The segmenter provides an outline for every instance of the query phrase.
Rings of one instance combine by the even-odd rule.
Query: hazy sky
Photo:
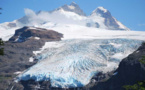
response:
[[[3,13],[0,15],[0,23],[12,21],[16,19],[18,19],[25,15],[24,12],[24,8],[29,8],[37,12],[37,11],[41,10],[48,11],[55,9],[65,4],[69,4],[74,1],[75,2],[76,2],[87,15],[91,14],[91,12],[99,6],[102,6],[110,11],[113,16],[118,20],[124,24],[124,25],[133,30],[136,30],[145,31],[145,0],[0,0],[0,7],[1,7],[4,9],[0,11]]]

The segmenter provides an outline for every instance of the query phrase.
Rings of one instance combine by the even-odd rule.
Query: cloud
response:
[[[145,26],[145,24],[138,24],[138,26]]]
[[[35,12],[33,10],[26,8],[24,10],[26,16],[36,16]]]
[[[57,10],[51,13],[44,11],[38,12],[40,13],[36,13],[32,10],[27,8],[23,11],[25,11],[25,14],[27,18],[26,19],[30,22],[27,24],[31,25],[35,25],[47,22],[59,23],[66,24],[79,24],[83,25],[85,21],[83,21],[87,18],[82,18],[82,17],[72,12],[67,12],[63,10]]]

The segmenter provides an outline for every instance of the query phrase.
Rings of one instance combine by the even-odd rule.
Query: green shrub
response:
[[[140,63],[145,64],[145,56],[142,56],[142,59],[139,60]]]
[[[122,87],[126,90],[145,90],[145,81],[141,81],[141,82],[136,83],[138,84],[130,85],[125,85]]]
[[[4,41],[3,43],[2,39],[0,39],[0,45],[4,45]]]

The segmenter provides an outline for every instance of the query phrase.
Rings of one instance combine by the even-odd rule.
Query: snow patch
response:
[[[34,39],[39,40],[41,38],[37,37],[34,37]]]
[[[136,53],[139,53],[139,51],[136,51]]]
[[[106,11],[108,10],[103,7],[99,7],[97,8],[101,10],[105,12],[104,13],[108,12]]]
[[[75,9],[75,7],[71,5],[67,7],[71,8],[69,9]]]
[[[124,54],[122,53],[117,53],[113,55],[112,58],[121,59],[125,58],[124,57]]]
[[[58,48],[64,45],[62,42],[61,44],[58,42],[45,42],[45,45],[38,51],[34,51],[32,52],[36,55],[40,53],[45,50],[47,49],[45,48]]]
[[[14,74],[18,75],[22,73],[21,71],[16,71],[18,72],[14,72]]]
[[[32,58],[31,56],[29,59],[29,62],[33,62],[34,60],[33,56]]]

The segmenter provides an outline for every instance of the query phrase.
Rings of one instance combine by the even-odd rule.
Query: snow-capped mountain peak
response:
[[[107,12],[107,11],[108,10],[103,7],[98,7],[98,9],[104,11],[104,13]]]
[[[73,2],[69,5],[62,5],[64,6],[57,8],[59,9],[53,10],[55,11],[63,9],[65,11],[73,12],[79,15],[84,16],[86,15],[83,11],[79,6],[80,5],[78,5],[74,2]]]
[[[114,30],[118,29],[116,30],[131,30],[129,29],[120,22],[115,18],[113,17],[109,11],[110,10],[108,10],[103,7],[99,7],[95,9],[92,13],[90,17],[94,19],[95,21],[96,19],[96,22],[100,23],[100,26],[104,26],[102,27],[109,29]],[[99,20],[97,19],[100,18]]]
[[[73,1],[70,5],[70,6],[79,7],[79,5],[74,2]]]
[[[95,9],[92,13],[93,14],[100,14],[107,13],[109,11],[103,7],[99,7]]]
[[[107,30],[129,30],[127,27],[120,22],[114,17],[111,14],[108,10],[103,7],[99,7],[93,11],[91,15],[87,16],[85,14],[81,8],[74,2],[73,2],[69,5],[64,5],[52,11],[44,11],[42,10],[38,12],[37,13],[32,10],[27,8],[27,9],[23,10],[25,11],[25,16],[19,19],[12,21],[14,22],[9,22],[0,24],[0,27],[1,31],[5,32],[5,30],[14,29],[12,30],[11,30],[13,34],[16,29],[21,28],[25,26],[31,26],[47,28],[50,29],[48,28],[54,29],[59,27],[60,28],[63,26],[68,28],[68,30],[71,29],[76,29],[72,27],[75,25],[79,26],[77,27],[82,27],[97,28],[100,30],[106,29]],[[71,27],[68,27],[69,26]]]
[[[110,10],[108,10],[103,7],[99,7],[97,8],[93,11],[91,15],[99,15],[103,17],[107,16],[105,15],[112,16],[110,12],[108,11]]]

